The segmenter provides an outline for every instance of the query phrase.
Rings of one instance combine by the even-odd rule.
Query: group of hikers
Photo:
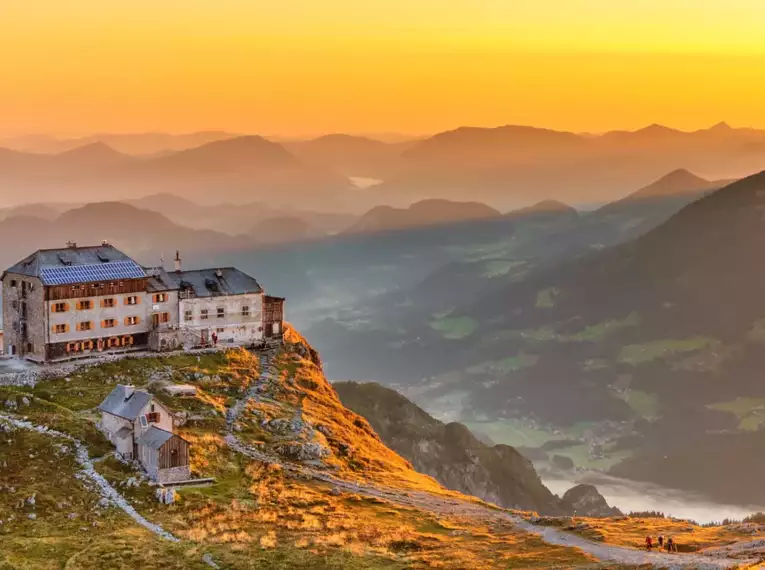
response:
[[[645,540],[646,548],[650,552],[654,546],[657,546],[659,550],[666,548],[667,553],[677,552],[677,547],[672,537],[667,537],[665,541],[664,535],[659,535],[657,539],[657,544],[655,545],[652,536],[647,536]]]

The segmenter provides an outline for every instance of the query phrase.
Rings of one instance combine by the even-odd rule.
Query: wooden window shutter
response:
[[[101,299],[100,302],[100,307],[103,308],[105,307],[105,299]]]
[[[69,311],[70,307],[69,303],[64,303],[64,312],[65,312]]]
[[[102,320],[101,323],[101,328],[106,328],[106,320]]]
[[[139,305],[141,304],[141,297],[138,295],[136,295],[136,304]]]
[[[65,326],[65,332],[69,332],[70,330],[70,326],[71,325],[67,324]]]
[[[135,318],[135,324],[140,324],[141,320],[141,318],[137,316]]]
[[[130,317],[125,317],[124,320],[124,325],[128,326],[130,323]]]
[[[76,330],[79,331],[81,330],[81,327],[82,323],[80,322],[79,321],[76,325]]]

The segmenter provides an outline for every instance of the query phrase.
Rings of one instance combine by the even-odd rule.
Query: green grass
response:
[[[514,446],[539,447],[549,441],[565,439],[567,435],[562,433],[558,435],[542,427],[536,427],[521,419],[513,418],[500,420],[464,422],[471,431],[483,433],[496,443]]]
[[[677,354],[698,351],[715,344],[717,341],[708,337],[698,336],[685,339],[667,339],[654,341],[641,344],[628,345],[623,347],[620,352],[618,360],[622,363],[635,366],[656,360],[662,358],[666,358]]]
[[[633,312],[623,319],[611,319],[588,327],[576,333],[562,337],[562,340],[574,342],[593,342],[602,340],[608,334],[622,328],[639,325],[640,321],[640,316],[635,312]]]
[[[478,327],[478,321],[469,317],[445,317],[447,318],[437,319],[430,323],[431,328],[441,333],[442,337],[446,339],[460,339],[468,337],[476,331]]]
[[[585,469],[598,470],[607,470],[631,456],[631,452],[626,450],[612,453],[605,453],[604,457],[596,458],[591,458],[589,451],[589,447],[585,444],[555,450],[549,454],[554,455],[559,455],[568,457],[574,462],[575,466]]]
[[[538,292],[536,300],[536,308],[542,309],[551,308],[555,307],[555,301],[556,297],[561,293],[556,287],[551,287]]]
[[[731,401],[718,403],[709,405],[708,408],[734,414],[739,421],[739,429],[746,431],[758,431],[765,422],[765,398],[746,398],[740,397]]]
[[[526,261],[498,260],[487,260],[484,265],[484,270],[482,276],[489,279],[507,275],[516,268],[526,265]]]
[[[637,414],[648,421],[652,421],[659,418],[660,404],[659,396],[655,394],[645,392],[638,390],[629,390],[618,394],[618,397],[626,402],[633,410]]]
[[[535,366],[539,360],[539,355],[535,354],[519,353],[518,355],[502,359],[496,363],[498,369],[499,369],[503,372],[515,372],[525,368]]]

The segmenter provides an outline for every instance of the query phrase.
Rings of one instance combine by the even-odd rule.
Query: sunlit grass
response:
[[[476,331],[478,327],[478,322],[473,318],[462,316],[464,317],[447,317],[431,321],[430,327],[441,334],[443,338],[456,340],[468,337]]]

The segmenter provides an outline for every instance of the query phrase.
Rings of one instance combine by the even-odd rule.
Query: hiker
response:
[[[218,337],[216,332],[213,332],[212,335],[213,344],[216,346],[217,346]]]
[[[677,548],[672,537],[668,537],[667,540],[666,544],[667,552],[669,553],[673,552],[677,552]]]
[[[650,551],[652,550],[653,543],[652,538],[651,536],[647,536],[645,540],[647,550]]]
[[[659,535],[657,541],[658,539],[658,547],[660,551],[663,547],[664,543],[664,539],[663,535]]]

